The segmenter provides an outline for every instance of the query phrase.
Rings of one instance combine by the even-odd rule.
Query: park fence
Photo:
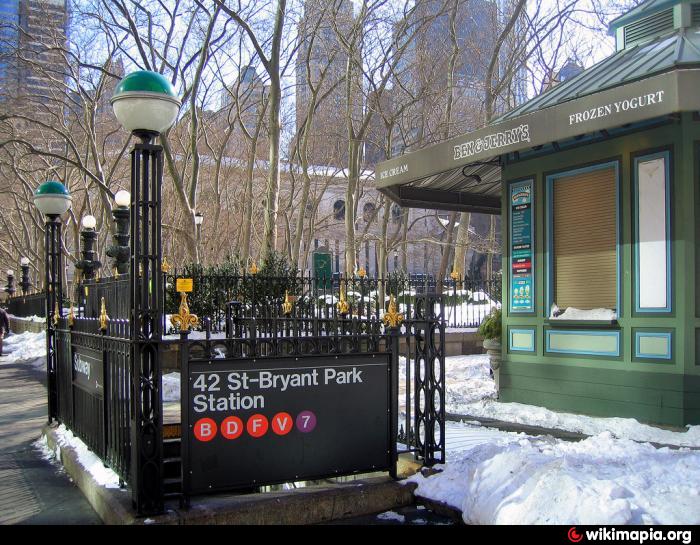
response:
[[[184,328],[176,338],[160,340],[158,350],[177,345],[179,352],[181,392],[179,421],[164,421],[162,369],[156,371],[153,384],[144,385],[134,376],[131,359],[135,345],[129,338],[129,321],[107,315],[119,313],[119,305],[104,304],[97,317],[79,316],[72,312],[53,321],[53,350],[56,356],[55,381],[56,414],[51,415],[66,426],[118,474],[123,486],[133,486],[133,477],[145,468],[135,468],[134,427],[139,414],[154,414],[156,444],[150,444],[149,471],[158,481],[145,483],[158,504],[177,497],[186,506],[191,496],[223,490],[246,490],[293,481],[384,471],[396,476],[397,455],[410,452],[426,466],[445,462],[445,436],[444,295],[416,295],[409,312],[401,316],[393,304],[384,314],[385,320],[379,320],[373,313],[336,305],[336,310],[312,315],[302,305],[297,313],[287,305],[277,316],[266,316],[264,311],[237,303],[229,304],[223,333],[213,333],[210,318],[205,321],[203,335],[193,335]],[[272,435],[264,464],[255,456],[231,455],[232,441],[209,442],[201,437],[211,424],[221,426],[241,412],[234,411],[225,421],[214,422],[218,413],[196,414],[199,382],[203,390],[236,373],[280,372],[285,376],[313,368],[325,377],[365,373],[350,398],[337,383],[334,390],[305,390],[297,395],[269,394],[267,407],[281,408],[301,418],[308,412],[314,424],[298,420],[296,426],[315,425],[316,417],[339,422],[319,429],[314,437],[320,456],[302,456],[298,463],[286,468],[295,455],[295,444],[307,436],[290,436],[286,451]],[[134,388],[155,388],[158,393],[156,406],[135,406]],[[206,461],[219,456],[219,461],[235,460],[235,467],[222,465],[221,476],[200,471]],[[86,294],[103,292],[89,288]]]
[[[385,471],[395,476],[398,455],[407,452],[427,466],[445,461],[445,334],[447,327],[476,327],[491,310],[500,307],[500,280],[451,279],[438,285],[423,279],[317,278],[302,275],[285,277],[196,275],[186,278],[174,270],[163,277],[165,311],[161,317],[163,334],[147,350],[178,349],[181,391],[178,417],[164,418],[162,368],[135,369],[135,351],[143,349],[130,330],[130,286],[127,276],[81,282],[73,291],[60,314],[51,321],[47,341],[49,385],[50,415],[74,431],[133,492],[150,495],[147,512],[158,511],[169,498],[178,498],[185,506],[191,497],[211,491],[252,489],[294,481]],[[258,443],[232,442],[234,430],[245,429],[254,438],[257,423],[242,425],[246,401],[265,398],[268,419],[295,418],[300,434],[290,435],[281,451],[275,435]],[[237,377],[247,376],[254,390],[273,375],[280,375],[270,384],[281,385],[292,376],[302,381],[314,376],[311,390],[274,390],[220,394],[218,384],[239,384]],[[296,454],[308,451],[304,438],[309,438],[325,457],[302,456],[293,464]],[[326,390],[317,384],[317,376],[346,377]],[[218,460],[221,475],[200,471],[212,460]],[[329,423],[309,437],[318,416]],[[134,443],[143,426],[148,427],[146,442]],[[219,439],[209,441],[207,434],[220,429]],[[358,384],[352,392],[345,386],[354,380]],[[138,291],[154,289],[137,283]],[[236,468],[227,466],[229,460],[238,460]],[[267,457],[253,456],[250,452],[265,452]],[[260,412],[245,418],[262,418]]]
[[[341,301],[348,305],[345,315],[351,317],[381,319],[393,294],[400,310],[410,316],[419,296],[431,294],[439,294],[444,305],[444,321],[447,328],[476,328],[491,311],[501,307],[501,274],[485,279],[465,277],[437,282],[431,277],[391,277],[383,279],[357,276],[348,278],[341,275],[319,278],[301,274],[282,277],[274,277],[248,274],[240,275],[194,274],[186,277],[193,279],[193,290],[188,295],[188,304],[191,312],[200,317],[202,326],[208,322],[213,332],[223,332],[232,312],[238,312],[241,317],[265,320],[270,324],[275,320],[280,327],[293,322],[301,327],[301,331],[311,331],[317,320],[342,317],[338,311]],[[103,299],[109,307],[109,317],[116,319],[129,319],[129,277],[121,277],[83,281],[75,287],[72,296],[64,302],[64,307],[75,306],[76,316],[98,318]],[[45,294],[39,293],[9,299],[9,313],[18,317],[45,316]],[[176,290],[177,279],[186,276],[180,272],[164,273],[165,303],[164,330],[171,334],[175,332],[166,317],[176,313],[181,299]],[[291,312],[284,313],[285,303],[291,306]]]

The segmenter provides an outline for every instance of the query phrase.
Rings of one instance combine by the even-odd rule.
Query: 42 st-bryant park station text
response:
[[[265,396],[259,393],[249,394],[249,390],[277,392],[285,392],[291,389],[336,385],[363,384],[363,371],[356,366],[347,369],[332,368],[328,367],[321,369],[316,368],[302,372],[285,370],[279,374],[272,370],[230,372],[225,375],[225,381],[221,379],[222,374],[213,373],[199,374],[192,385],[194,390],[201,392],[192,397],[193,409],[195,413],[226,412],[240,410],[265,409]]]

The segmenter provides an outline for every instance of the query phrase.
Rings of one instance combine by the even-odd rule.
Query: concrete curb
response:
[[[77,455],[74,449],[68,446],[60,446],[60,460],[64,468],[84,495],[92,507],[105,524],[133,524],[138,522],[131,509],[131,497],[127,490],[119,489],[109,489],[99,485],[80,463]],[[49,448],[55,451],[58,444],[54,425],[46,425],[41,433],[46,437]]]
[[[105,524],[133,525],[150,524],[268,524],[312,524],[353,517],[368,515],[415,504],[414,492],[416,485],[412,483],[401,484],[387,477],[370,478],[342,483],[332,483],[286,491],[239,495],[215,495],[192,498],[190,509],[170,509],[166,514],[147,518],[137,517],[132,508],[130,491],[122,489],[111,489],[101,486],[80,463],[74,449],[68,446],[60,447],[60,458],[65,469]],[[46,436],[49,447],[55,451],[57,442],[55,426],[46,425],[41,433]]]
[[[452,421],[472,421],[479,422],[483,427],[499,429],[501,431],[520,433],[536,436],[549,436],[566,441],[572,442],[581,441],[592,436],[587,434],[552,428],[547,428],[510,422],[502,421],[494,419],[461,414],[446,413],[446,419]],[[663,448],[668,448],[672,450],[686,449],[693,450],[700,450],[699,446],[683,446],[632,439],[631,440],[639,444],[647,443],[658,449]]]

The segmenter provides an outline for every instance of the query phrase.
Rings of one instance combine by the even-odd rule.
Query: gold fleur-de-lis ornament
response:
[[[393,295],[390,295],[390,300],[388,309],[383,318],[384,322],[386,326],[394,328],[399,327],[404,320],[404,316],[398,312],[395,300]]]
[[[282,305],[282,310],[285,315],[289,315],[292,311],[293,305],[289,297],[288,290],[286,290],[285,293],[285,297],[284,301]]]
[[[339,314],[344,315],[349,312],[349,305],[346,300],[345,288],[341,287],[340,292],[340,299],[336,306]]]
[[[174,327],[179,327],[179,331],[189,331],[190,329],[199,325],[199,319],[197,315],[190,313],[187,301],[187,292],[180,292],[181,300],[178,312],[171,317],[171,322]]]

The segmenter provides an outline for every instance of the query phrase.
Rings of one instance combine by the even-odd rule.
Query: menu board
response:
[[[534,312],[533,253],[534,246],[533,239],[533,219],[532,210],[533,180],[523,181],[510,185],[510,254],[511,274],[510,291],[510,312]]]

